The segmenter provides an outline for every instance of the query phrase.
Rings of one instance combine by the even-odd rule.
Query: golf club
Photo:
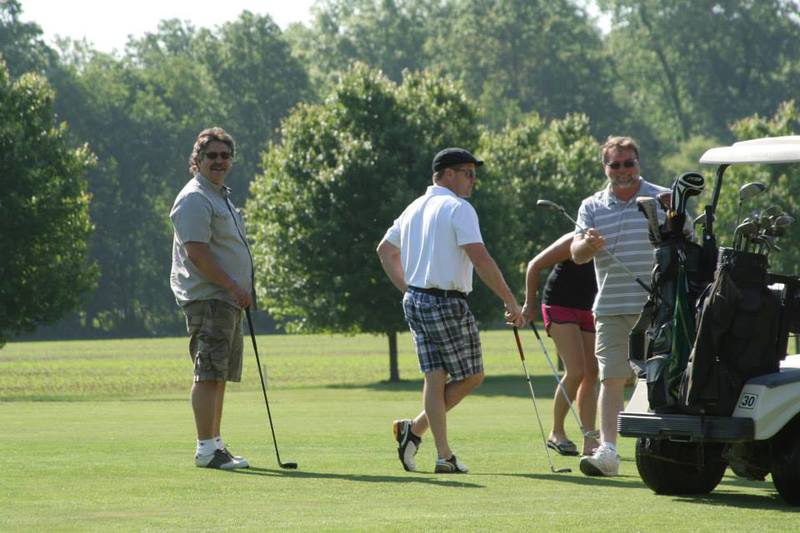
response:
[[[249,307],[245,311],[245,312],[257,363],[263,395],[266,406],[270,428],[274,445],[277,461],[280,467],[286,469],[297,469],[299,465],[295,462],[282,462],[280,458],[279,452],[269,405],[264,377],[261,367],[251,315]]]
[[[685,214],[688,198],[698,195],[704,190],[705,181],[702,175],[696,172],[687,172],[676,178],[672,188],[672,208],[675,213],[679,215]]]
[[[550,367],[554,377],[557,383],[557,387],[561,392],[569,407],[584,438],[598,439],[600,435],[599,431],[595,430],[586,430],[582,424],[574,408],[573,403],[570,399],[558,376],[557,371],[550,357],[536,326],[535,322],[531,322],[530,326],[539,342],[541,348]]]
[[[735,227],[739,225],[740,215],[741,208],[744,200],[754,197],[766,190],[766,184],[759,182],[750,182],[741,186],[739,190],[739,197]]]
[[[537,420],[540,430],[543,442],[551,472],[556,473],[568,473],[573,471],[569,468],[562,468],[556,469],[553,465],[544,431],[536,403],[534,391],[525,360],[524,354],[517,327],[513,326],[513,331],[521,360],[529,387]]]
[[[536,203],[537,207],[543,207],[556,210],[560,212],[574,224],[578,228],[584,233],[588,231],[569,215],[563,207],[551,201],[543,199],[539,199]],[[613,260],[643,288],[649,293],[651,292],[651,288],[637,276],[611,252],[604,248],[602,250]]]
[[[705,212],[703,212],[695,218],[694,217],[693,224],[694,226],[698,225],[705,226],[707,218],[707,216]]]
[[[658,202],[655,198],[647,196],[639,196],[636,200],[638,210],[644,215],[648,223],[648,234],[650,242],[654,246],[658,246],[662,240],[659,225],[657,212],[658,206]]]

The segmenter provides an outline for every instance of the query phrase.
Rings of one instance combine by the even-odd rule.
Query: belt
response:
[[[412,286],[408,286],[408,290],[447,298],[458,298],[466,300],[467,296],[464,292],[453,290],[446,290],[435,288],[423,288]]]

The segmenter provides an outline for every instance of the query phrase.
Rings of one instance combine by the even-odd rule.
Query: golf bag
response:
[[[654,251],[655,263],[651,278],[651,292],[636,323],[629,336],[629,361],[637,376],[646,378],[650,408],[657,412],[674,412],[679,409],[680,395],[680,384],[695,336],[695,311],[696,303],[712,278],[713,273],[703,266],[710,264],[704,257],[703,247],[689,241],[679,232],[674,232],[672,238],[661,242]]]
[[[697,335],[680,387],[681,410],[690,414],[702,413],[729,417],[735,407],[742,387],[747,380],[753,377],[778,371],[780,360],[785,357],[788,338],[788,324],[783,311],[781,292],[768,289],[767,259],[764,255],[721,248],[714,281],[702,304]]]

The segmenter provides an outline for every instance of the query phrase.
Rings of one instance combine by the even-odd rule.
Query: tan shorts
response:
[[[189,353],[194,363],[194,381],[232,381],[237,382],[241,381],[243,348],[242,329],[242,310],[233,305],[219,300],[201,300],[185,305],[183,309],[186,316],[187,330],[190,336]]]
[[[618,315],[596,316],[596,335],[595,352],[599,368],[599,378],[601,382],[607,378],[620,378],[627,379],[633,374],[628,360],[629,340],[629,333],[638,319],[639,315],[631,314],[629,315]]]

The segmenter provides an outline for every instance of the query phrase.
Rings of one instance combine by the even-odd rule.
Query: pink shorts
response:
[[[577,324],[581,330],[594,333],[596,331],[594,317],[591,310],[541,304],[541,310],[544,321],[545,330],[549,332],[550,325],[553,323],[564,324]]]

